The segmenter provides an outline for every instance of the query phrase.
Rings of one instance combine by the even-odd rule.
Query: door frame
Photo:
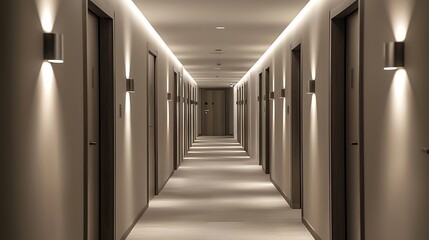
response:
[[[100,129],[99,136],[99,225],[99,233],[100,239],[113,240],[115,236],[115,132],[115,89],[114,66],[114,19],[113,14],[105,11],[95,3],[91,1],[85,1],[84,10],[86,13],[83,18],[84,54],[83,65],[84,63],[84,118],[85,123],[84,132],[84,229],[84,235],[83,239],[87,239],[88,229],[88,161],[89,143],[87,138],[88,130],[88,109],[87,84],[88,80],[87,75],[88,70],[87,65],[88,46],[87,45],[87,25],[89,11],[99,19],[99,29],[100,39],[104,40],[99,42],[99,48],[104,50],[99,52],[99,90],[99,125]]]
[[[270,161],[271,153],[270,155],[271,149],[270,145],[271,143],[271,128],[270,130],[271,122],[271,112],[272,110],[271,105],[270,92],[271,83],[270,85],[271,80],[271,76],[272,76],[270,67],[266,67],[264,71],[265,87],[265,103],[266,105],[265,126],[265,167],[264,169],[266,174],[270,174],[270,167],[271,159]]]
[[[193,134],[192,125],[192,118],[193,120],[192,111],[192,102],[193,98],[192,93],[192,86],[189,82],[188,89],[188,134],[187,132],[188,136],[187,142],[188,146],[187,151],[189,151],[192,144],[192,132]]]
[[[330,191],[331,239],[347,239],[346,210],[346,187],[345,183],[346,175],[345,161],[346,157],[345,126],[346,121],[345,112],[345,48],[346,40],[345,21],[348,16],[358,10],[359,18],[359,65],[359,83],[360,87],[359,100],[359,124],[360,168],[359,180],[360,184],[360,225],[361,239],[365,240],[364,189],[364,135],[363,131],[364,127],[364,104],[363,58],[364,41],[363,8],[363,2],[358,0],[346,0],[331,10],[330,15],[331,22],[330,27],[330,44],[331,62],[329,90],[330,92],[330,174]],[[339,148],[337,146],[344,146]]]
[[[173,146],[174,144],[173,153],[174,157],[173,158],[173,162],[174,170],[177,170],[179,166],[179,158],[180,147],[178,146],[179,142],[178,140],[179,132],[178,134],[179,126],[178,128],[179,120],[178,122],[179,108],[179,104],[178,100],[179,96],[178,92],[179,80],[179,73],[175,71],[174,72],[174,84],[173,104],[174,102],[173,109],[174,122],[173,125]]]
[[[248,100],[248,82],[247,80],[244,84],[243,97],[243,102],[244,110],[243,116],[244,124],[243,122],[244,128],[244,148],[247,153],[248,151],[248,145],[249,140],[248,139],[249,135],[248,128],[249,123],[248,118],[249,109]]]
[[[263,147],[262,146],[263,142],[262,131],[263,125],[262,127],[263,108],[263,94],[262,90],[263,78],[263,72],[260,72],[258,75],[259,94],[258,98],[259,110],[259,125],[258,123],[259,129],[258,128],[259,136],[259,165],[262,165],[262,161],[263,155],[262,157],[263,151]]]
[[[149,131],[149,116],[150,110],[149,103],[150,105],[149,96],[150,96],[149,91],[150,91],[149,86],[149,59],[152,55],[154,58],[154,114],[154,127],[153,125],[154,131],[154,153],[155,171],[154,175],[155,179],[155,196],[159,194],[158,187],[158,160],[157,127],[157,88],[157,76],[158,78],[157,70],[158,66],[157,65],[158,51],[152,49],[148,42],[147,75],[147,107],[147,119],[148,127],[147,142],[149,147],[150,136]],[[147,181],[148,193],[147,195],[149,204],[150,200],[150,164],[149,153],[150,151],[148,147],[147,152]]]
[[[302,216],[304,216],[303,201],[303,151],[303,113],[302,108],[303,98],[302,63],[302,43],[300,42],[295,45],[291,46],[292,67],[291,100],[292,107],[291,120],[291,153],[292,185],[291,208],[296,209],[302,208]],[[299,59],[295,59],[298,52],[299,54]]]

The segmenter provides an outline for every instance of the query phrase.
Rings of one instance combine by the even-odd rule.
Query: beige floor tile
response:
[[[308,240],[313,238],[301,222],[300,217],[301,211],[291,209],[269,180],[268,175],[263,174],[261,168],[254,159],[250,159],[241,146],[233,138],[211,137],[200,137],[196,142],[180,167],[167,184],[162,192],[151,201],[148,209],[132,231],[127,239],[134,240],[221,240],[257,240],[261,239],[268,240],[286,239],[295,240]]]

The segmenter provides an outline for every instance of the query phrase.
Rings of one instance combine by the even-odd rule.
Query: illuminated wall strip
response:
[[[178,59],[174,53],[171,50],[160,36],[146,18],[140,10],[135,4],[132,0],[125,0],[129,2],[129,4],[134,12],[139,16],[144,26],[149,30],[150,34],[154,36],[156,40],[167,52],[175,61],[177,65],[183,67],[183,71],[184,73],[188,78],[190,80],[194,83],[192,84],[198,85],[195,81]]]
[[[304,7],[292,21],[284,30],[279,36],[267,50],[261,57],[250,69],[241,79],[237,84],[238,85],[245,81],[246,77],[257,68],[268,58],[274,49],[276,49],[279,44],[285,39],[288,34],[300,21],[309,11],[314,3],[317,1],[315,0],[309,0],[309,1]]]

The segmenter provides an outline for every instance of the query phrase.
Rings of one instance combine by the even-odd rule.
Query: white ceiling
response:
[[[200,87],[225,87],[232,83],[237,83],[242,77],[262,55],[306,4],[309,0],[133,0],[148,20],[185,67]],[[226,30],[216,30],[215,26],[225,26]],[[218,55],[214,49],[222,49],[222,53]],[[214,69],[218,67],[222,68],[220,70]]]

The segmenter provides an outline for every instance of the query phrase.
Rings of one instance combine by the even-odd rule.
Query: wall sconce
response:
[[[309,80],[308,83],[307,90],[307,94],[312,95],[310,94],[315,94],[316,86],[316,81],[314,80]]]
[[[62,63],[64,62],[63,53],[63,34],[55,33],[44,33],[44,60],[45,60],[51,63]]]
[[[270,100],[274,100],[275,96],[275,92],[270,92],[269,95]]]
[[[396,70],[400,68],[404,67],[404,42],[388,42],[384,43],[384,55],[385,61],[384,70],[389,71]]]
[[[134,79],[126,79],[126,91],[130,93],[134,93],[135,92],[134,83]]]
[[[285,98],[286,96],[286,89],[282,88],[284,89],[281,89],[280,99],[281,98]]]
[[[172,93],[167,93],[167,101],[172,101],[173,99]]]

